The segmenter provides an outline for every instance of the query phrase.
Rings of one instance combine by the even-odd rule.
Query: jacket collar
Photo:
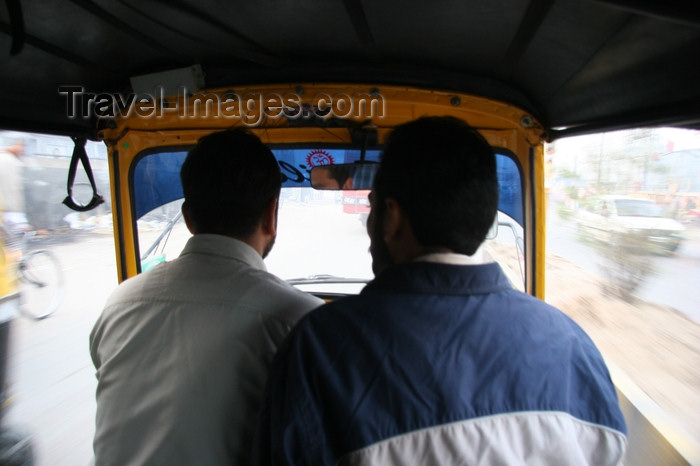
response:
[[[482,294],[514,289],[499,265],[495,262],[475,265],[459,265],[420,261],[413,261],[388,267],[364,288],[363,292],[382,289],[388,289],[401,292],[421,294],[462,295]]]

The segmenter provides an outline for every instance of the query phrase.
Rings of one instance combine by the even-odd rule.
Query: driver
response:
[[[202,465],[247,464],[254,426],[269,365],[277,347],[296,321],[309,310],[320,305],[323,301],[301,292],[266,271],[263,260],[273,247],[277,231],[277,213],[281,182],[279,166],[271,151],[255,136],[243,130],[229,130],[204,137],[188,155],[180,171],[185,200],[181,212],[192,235],[178,258],[123,282],[109,298],[90,335],[90,351],[97,373],[97,406],[94,448],[96,465],[158,464],[169,465]]]

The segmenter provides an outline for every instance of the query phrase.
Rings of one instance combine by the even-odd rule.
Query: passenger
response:
[[[18,235],[25,231],[32,230],[26,212],[26,204],[24,188],[24,165],[22,160],[25,148],[24,143],[20,138],[10,144],[0,148],[0,209],[1,217],[0,221],[11,234]]]
[[[206,136],[189,153],[180,171],[184,194],[183,215],[192,236],[178,258],[122,283],[108,300],[90,335],[90,352],[97,371],[97,407],[94,449],[96,465],[202,465],[247,464],[268,367],[280,342],[303,314],[322,303],[267,272],[263,259],[270,251],[276,238],[278,201],[282,176],[273,154],[257,137],[242,130],[230,130]]]
[[[482,136],[459,120],[449,117],[423,118],[396,128],[387,141],[371,195],[372,208],[368,224],[375,277],[358,296],[333,301],[303,317],[274,357],[254,445],[252,465],[421,465],[492,464],[611,465],[619,463],[626,448],[626,427],[606,365],[592,341],[578,325],[554,307],[513,288],[497,263],[478,263],[476,253],[493,222],[498,206],[498,188],[494,153]]]

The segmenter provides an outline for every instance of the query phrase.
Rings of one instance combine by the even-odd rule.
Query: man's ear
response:
[[[405,220],[405,215],[401,207],[396,200],[392,198],[385,199],[385,210],[383,218],[384,225],[384,240],[388,243],[393,240],[396,240],[400,234]]]
[[[277,223],[278,203],[278,198],[273,198],[268,204],[265,208],[261,222],[261,227],[263,232],[271,236],[275,236],[276,234]]]
[[[185,223],[187,227],[191,234],[195,234],[195,232],[194,227],[190,218],[189,211],[189,206],[187,202],[188,201],[184,201],[181,207],[181,209]]]
[[[395,199],[391,198],[386,200],[384,216],[384,240],[392,258],[397,263],[401,263],[413,260],[426,252],[425,248],[418,241],[414,234],[412,226],[405,211]]]

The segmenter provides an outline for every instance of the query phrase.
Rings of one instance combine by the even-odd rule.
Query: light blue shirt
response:
[[[155,464],[192,465],[246,464],[269,366],[278,346],[299,318],[323,302],[319,299],[301,292],[267,271],[260,255],[246,243],[224,236],[200,234],[191,237],[178,258],[122,283],[110,297],[90,336],[90,349],[98,380],[95,446],[96,465]]]

